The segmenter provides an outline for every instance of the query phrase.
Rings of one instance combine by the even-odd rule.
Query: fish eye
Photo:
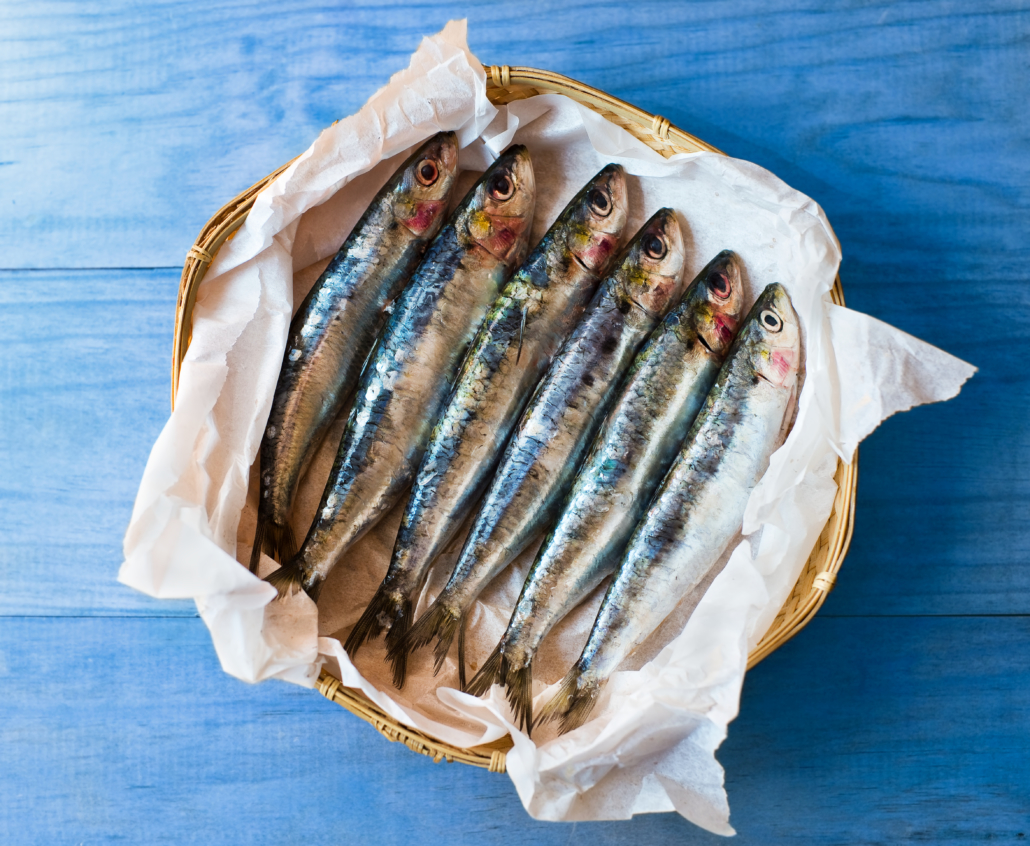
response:
[[[612,204],[608,195],[600,189],[594,188],[588,194],[587,199],[592,211],[601,216],[606,216],[612,211]]]
[[[641,245],[646,255],[653,259],[657,260],[663,258],[666,252],[666,246],[664,242],[660,237],[653,233],[648,233],[642,238]]]
[[[418,165],[415,172],[418,182],[424,186],[430,186],[439,178],[439,170],[435,162],[430,159],[424,159]]]
[[[731,285],[726,275],[721,272],[714,272],[707,278],[708,285],[713,294],[720,299],[726,299],[730,296],[731,290]]]
[[[493,199],[500,201],[505,201],[511,198],[514,193],[515,185],[511,175],[503,171],[494,174],[490,179],[488,185],[488,192]]]
[[[779,332],[782,328],[783,324],[780,316],[771,310],[763,310],[760,315],[760,320],[766,329],[774,333]]]

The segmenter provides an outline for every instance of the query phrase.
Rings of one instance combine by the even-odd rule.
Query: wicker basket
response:
[[[702,151],[722,152],[672,125],[665,118],[647,113],[609,95],[561,75],[525,67],[492,66],[488,68],[487,95],[496,106],[544,93],[559,93],[569,97],[599,113],[663,155]],[[797,633],[815,615],[833,584],[852,537],[857,470],[857,459],[849,465],[839,460],[835,477],[838,489],[830,516],[792,592],[765,635],[749,656],[749,669]],[[172,361],[172,403],[174,409],[180,366],[191,339],[192,313],[198,288],[210,263],[222,244],[242,225],[258,193],[289,166],[288,162],[222,207],[202,229],[184,264],[177,303]],[[512,746],[509,738],[484,746],[467,749],[456,748],[394,721],[355,689],[344,688],[339,680],[323,671],[316,686],[322,695],[372,724],[387,739],[404,743],[411,749],[439,761],[458,761],[502,773],[505,769],[505,751]],[[838,276],[830,295],[835,304],[845,304]]]

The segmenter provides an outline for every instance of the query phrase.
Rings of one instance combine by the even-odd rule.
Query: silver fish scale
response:
[[[546,634],[615,569],[633,531],[680,448],[717,375],[724,356],[713,353],[697,339],[698,309],[708,308],[700,275],[679,305],[660,324],[637,357],[619,397],[603,425],[565,503],[558,523],[547,537],[531,569],[499,649],[512,667],[524,667],[531,661]]]
[[[284,523],[306,459],[340,411],[356,383],[361,366],[383,322],[384,308],[397,296],[421,258],[426,242],[395,221],[392,192],[369,208],[300,307],[291,327],[261,449],[260,516]],[[387,267],[380,256],[391,255],[394,259]]]
[[[569,244],[572,227],[583,228],[577,219],[583,215],[589,188],[609,181],[609,166],[578,193],[510,281],[490,311],[466,358],[448,406],[433,432],[401,524],[386,582],[409,593],[418,589],[430,565],[454,535],[481,494],[538,380],[582,315],[604,272],[589,270],[573,257]]]
[[[491,579],[514,559],[550,523],[625,371],[658,319],[624,300],[615,276],[604,283],[583,320],[575,329],[531,399],[489,489],[448,587],[455,604],[464,605],[465,598],[474,598]]]
[[[431,246],[380,339],[361,380],[356,401],[314,523],[299,556],[306,586],[322,581],[341,553],[390,510],[411,482],[436,417],[451,388],[457,368],[483,317],[508,275],[507,266],[477,244],[464,242],[453,224],[448,224]]]
[[[580,675],[579,689],[603,682],[637,646],[662,623],[689,590],[699,584],[741,528],[748,497],[767,467],[780,435],[792,394],[758,377],[750,362],[751,343],[742,334],[686,440],[685,445],[632,538],[616,576],[606,594],[587,643],[575,669]]]

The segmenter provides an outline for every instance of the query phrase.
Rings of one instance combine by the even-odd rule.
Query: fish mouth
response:
[[[782,388],[783,386],[775,383],[761,373],[756,370],[755,375],[775,388]]]
[[[714,351],[709,344],[700,332],[697,335],[698,340],[710,354],[715,355]]]
[[[627,299],[643,311],[647,316],[657,319],[659,316],[657,313],[646,307],[636,299],[632,297],[627,295]]]
[[[575,252],[571,252],[572,257],[576,263],[585,271],[589,273],[594,273],[579,257]]]

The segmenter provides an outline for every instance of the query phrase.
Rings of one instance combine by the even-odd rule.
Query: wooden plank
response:
[[[240,843],[411,843],[441,844],[580,843],[719,843],[673,814],[643,816],[627,822],[566,825],[537,823],[526,816],[507,777],[459,765],[436,764],[386,739],[315,692],[276,682],[250,687],[222,674],[199,619],[19,619],[0,626],[0,793],[0,835],[5,843],[41,842]],[[946,619],[864,619],[817,619],[800,637],[755,670],[746,681],[742,712],[718,756],[727,768],[732,817],[741,844],[953,842],[1022,842],[1030,814],[1030,740],[1025,730],[1030,714],[1030,668],[1025,649],[1030,623],[1026,618]]]
[[[0,546],[0,615],[131,613],[195,615],[191,602],[157,602],[114,582],[122,558],[120,541],[127,525],[146,458],[167,417],[171,340],[178,275],[174,270],[153,271],[45,271],[0,273],[0,467],[0,500],[3,516],[3,542]]]
[[[218,206],[307,147],[322,128],[355,110],[402,65],[424,34],[435,32],[450,18],[469,15],[470,46],[488,62],[536,65],[572,75],[658,113],[736,155],[759,162],[820,201],[840,227],[847,253],[862,243],[874,251],[896,220],[918,217],[945,236],[961,225],[966,248],[1018,250],[1028,183],[1025,44],[1030,14],[1020,0],[994,0],[971,11],[940,0],[836,9],[796,1],[684,4],[570,1],[557,8],[543,0],[527,0],[515,15],[508,4],[403,4],[368,2],[337,7],[314,0],[279,2],[240,0],[198,5],[178,0],[144,4],[91,2],[6,4],[0,9],[0,208],[3,267],[145,267],[178,265],[204,221]],[[999,219],[1009,234],[999,238]]]

